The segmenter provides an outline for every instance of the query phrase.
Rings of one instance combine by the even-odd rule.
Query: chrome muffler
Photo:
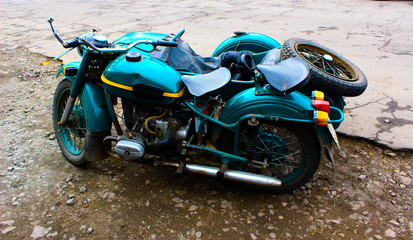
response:
[[[268,187],[276,187],[281,186],[282,182],[278,179],[271,177],[252,173],[240,171],[232,170],[226,170],[223,175],[222,178],[226,180],[234,181],[243,183],[263,186]],[[217,172],[218,174],[219,168],[215,167],[207,166],[192,164],[185,164],[184,170],[189,172],[196,173],[211,177],[218,177]],[[179,164],[175,162],[165,162],[160,162],[155,163],[160,166],[175,167],[179,168]]]

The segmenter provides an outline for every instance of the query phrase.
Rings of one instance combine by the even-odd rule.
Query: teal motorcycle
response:
[[[203,57],[195,53],[181,38],[184,31],[174,34],[136,32],[127,34],[110,44],[106,37],[94,31],[78,37],[67,43],[55,31],[52,24],[53,19],[48,19],[53,33],[64,48],[77,49],[82,61],[65,64],[56,75],[62,78],[55,91],[53,102],[53,124],[58,144],[65,158],[74,166],[83,166],[89,161],[95,161],[103,158],[108,154],[156,166],[174,167],[179,176],[186,171],[238,182],[264,190],[279,193],[290,192],[306,183],[317,172],[323,148],[329,160],[333,162],[333,146],[338,144],[335,128],[344,120],[342,95],[332,94],[329,101],[323,92],[314,90],[314,85],[310,81],[311,65],[291,53],[287,56],[278,42],[265,35],[252,33],[238,33],[223,42],[211,57]],[[324,58],[339,56],[324,54]]]

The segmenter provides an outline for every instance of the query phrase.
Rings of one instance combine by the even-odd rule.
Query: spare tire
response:
[[[284,42],[281,52],[281,55],[283,59],[294,57],[302,59],[309,67],[311,77],[310,82],[316,90],[326,91],[326,93],[335,94],[343,96],[357,96],[362,94],[367,87],[367,79],[361,70],[351,62],[334,51],[313,41],[299,38],[292,38]]]

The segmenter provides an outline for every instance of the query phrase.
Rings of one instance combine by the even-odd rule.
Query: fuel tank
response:
[[[171,67],[159,60],[141,54],[137,52],[129,52],[129,53],[121,55],[111,62],[106,68],[101,77],[106,92],[118,97],[126,98],[132,101],[144,102],[162,104],[168,104],[172,103],[178,98],[182,96],[184,92],[184,87],[181,81],[181,74]]]

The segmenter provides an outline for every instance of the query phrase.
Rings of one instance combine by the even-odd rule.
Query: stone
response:
[[[406,186],[408,186],[412,183],[412,179],[408,177],[404,176],[399,176],[398,179],[400,183]]]
[[[222,200],[221,203],[221,208],[225,208],[223,209],[230,207],[231,205],[231,203],[226,200]]]
[[[391,229],[387,229],[385,232],[385,237],[394,238],[396,238],[397,237],[396,232],[395,232]]]
[[[4,229],[5,230],[0,230],[1,233],[4,234],[5,234],[15,229],[17,227],[11,226]]]
[[[260,213],[259,211],[258,216],[261,217],[265,216],[265,213],[261,212]]]
[[[202,236],[202,232],[198,231],[196,233],[195,231],[195,235],[197,238],[201,238]]]
[[[358,178],[360,181],[364,181],[367,177],[366,175],[359,175]]]
[[[223,232],[227,232],[231,229],[227,228],[223,228],[223,230],[222,228]]]
[[[345,152],[344,151],[340,151],[339,154],[344,160],[347,156]]]
[[[10,172],[12,172],[14,169],[14,167],[8,167],[7,171]]]
[[[396,226],[400,226],[400,223],[395,220],[391,220],[390,222],[389,220],[389,223],[395,225]]]
[[[73,206],[77,201],[77,199],[76,198],[72,198],[68,200],[67,199],[66,204],[69,206]]]
[[[338,225],[342,223],[341,222],[340,220],[331,220],[331,222]]]
[[[409,231],[412,232],[413,232],[413,223],[411,220],[409,223]]]
[[[90,234],[93,232],[93,228],[91,227],[90,226],[87,230],[87,233]]]
[[[276,234],[274,233],[270,233],[269,236],[271,239],[276,239]]]
[[[87,189],[85,186],[82,186],[79,190],[80,193],[85,193]]]
[[[251,239],[255,240],[258,239],[256,235],[252,233],[250,233]]]
[[[199,206],[194,205],[191,205],[191,207],[189,209],[190,212],[194,211],[199,208],[197,207]]]
[[[316,232],[317,229],[316,226],[312,225],[308,227],[307,230],[308,233],[312,233]]]
[[[55,140],[56,136],[55,138],[55,134],[50,134],[52,135],[49,135],[48,139],[51,140]]]
[[[177,208],[183,208],[184,207],[183,203],[179,203],[174,206]]]
[[[31,235],[30,236],[32,239],[33,240],[40,238],[41,238],[45,237],[52,228],[51,227],[47,228],[45,228],[41,226],[35,226],[33,230]]]
[[[375,235],[375,239],[380,240],[381,240],[383,239],[384,238],[379,235]]]

